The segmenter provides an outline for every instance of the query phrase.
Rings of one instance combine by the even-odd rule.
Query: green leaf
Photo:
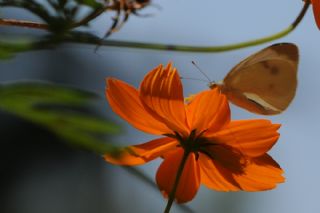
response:
[[[88,105],[90,100],[96,97],[95,94],[77,89],[58,85],[38,82],[39,83],[16,83],[0,85],[0,109],[45,127],[47,128],[70,144],[78,146],[101,154],[106,152],[115,153],[119,150],[110,144],[105,143],[103,139],[108,135],[117,134],[121,130],[113,123],[83,111]]]
[[[108,133],[109,134],[115,134],[119,133],[119,128],[112,123],[104,120],[93,117],[85,116],[80,114],[64,113],[60,113],[59,115],[64,117],[60,117],[59,123],[63,122],[68,125],[66,126],[71,126],[77,129],[78,130],[90,131],[91,133],[98,134]],[[57,113],[52,114],[56,117]]]
[[[41,82],[16,82],[18,83],[13,83],[2,85],[0,85],[0,96],[7,98],[9,97],[8,101],[13,101],[15,100],[20,101],[23,99],[27,102],[21,104],[31,104],[28,102],[35,103],[39,102],[42,103],[60,103],[76,105],[82,104],[86,102],[90,99],[98,97],[97,95],[89,92],[73,88],[70,88],[53,84]]]
[[[78,2],[80,4],[86,5],[94,9],[101,8],[103,5],[95,0],[76,0],[76,2]]]
[[[31,42],[27,40],[19,40],[14,42],[2,41],[0,39],[0,60],[7,59],[9,59],[15,56],[17,53],[31,50],[33,46]]]
[[[120,148],[113,146],[109,144],[102,143],[101,140],[100,140],[93,136],[89,134],[84,133],[78,134],[78,131],[74,131],[74,129],[64,128],[65,129],[61,129],[57,130],[56,128],[57,134],[59,135],[70,142],[70,143],[74,143],[74,145],[83,147],[91,151],[93,151],[99,154],[102,154],[109,153],[113,155],[118,155],[121,150]]]

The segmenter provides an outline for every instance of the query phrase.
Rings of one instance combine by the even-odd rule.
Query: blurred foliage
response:
[[[5,84],[0,85],[0,110],[7,112],[29,121],[47,128],[55,134],[63,139],[71,145],[83,148],[87,150],[102,154],[107,152],[116,155],[120,154],[122,149],[111,145],[104,142],[103,137],[109,135],[113,135],[120,132],[119,127],[113,123],[91,115],[87,112],[85,108],[89,101],[97,97],[95,94],[81,90],[54,84],[35,82],[19,82],[15,83]],[[135,176],[136,176],[153,188],[157,190],[159,189],[152,179],[137,168],[129,167],[122,167]],[[178,205],[178,207],[186,212],[193,212],[190,208],[185,205]]]
[[[3,41],[0,37],[0,60],[3,59],[9,59],[15,56],[15,54],[19,53],[20,52],[28,51],[32,50],[34,46],[31,40],[25,39],[21,40],[9,41]]]
[[[89,33],[84,33],[72,30],[81,26],[86,26],[93,20],[103,13],[111,11],[115,13],[115,17],[112,18],[112,22],[104,37],[106,37],[119,30],[128,19],[131,14],[139,16],[138,11],[150,5],[151,0],[45,0],[41,1],[31,0],[0,0],[0,7],[11,7],[24,9],[39,17],[43,22],[36,22],[25,20],[7,19],[0,17],[0,26],[12,26],[25,27],[33,29],[39,29],[48,31],[51,33],[44,36],[36,38],[16,38],[17,35],[10,36],[0,35],[0,60],[12,58],[15,54],[26,51],[53,48],[64,42],[71,42],[84,43],[96,45],[105,45],[104,40]],[[89,12],[83,13],[82,7],[89,7]],[[121,46],[118,41],[115,43],[111,42],[110,46]]]
[[[94,0],[48,0],[39,2],[34,0],[0,0],[0,6],[5,7],[11,7],[22,8],[32,13],[42,19],[43,22],[47,25],[49,31],[55,34],[62,34],[73,28],[83,25],[85,25],[90,21],[95,18],[103,12],[104,12],[104,5]],[[87,14],[83,16],[79,19],[78,16],[80,16],[80,9],[84,6],[90,7],[91,11]]]
[[[16,55],[23,52],[29,51],[33,51],[46,49],[50,49],[58,47],[60,43],[66,42],[79,43],[97,45],[104,45],[104,41],[100,38],[89,33],[81,32],[69,32],[62,36],[57,37],[55,34],[43,36],[35,36],[31,38],[30,36],[5,35],[0,35],[0,60],[10,59]],[[112,41],[110,46],[116,46],[117,43],[113,45]]]
[[[96,18],[105,12],[111,11],[115,11],[116,15],[113,19],[112,24],[106,35],[109,35],[113,32],[118,30],[128,19],[131,14],[140,15],[136,12],[150,4],[150,0],[105,0],[101,1],[97,0],[46,0],[42,1],[28,0],[0,0],[0,7],[12,7],[25,9],[37,16],[44,22],[42,26],[33,26],[31,27],[45,29],[57,35],[62,35],[75,28],[81,26],[85,26],[92,20]],[[84,15],[81,9],[85,6],[91,9],[90,11]],[[32,25],[21,25],[21,23],[11,23],[10,25],[30,27]]]
[[[80,90],[46,83],[13,83],[0,85],[0,109],[42,126],[46,127],[58,136],[64,139],[69,143],[101,154],[106,152],[117,153],[118,148],[104,142],[103,138],[107,135],[119,133],[119,127],[113,123],[94,116],[89,113],[87,109],[88,101],[96,97],[94,94]]]

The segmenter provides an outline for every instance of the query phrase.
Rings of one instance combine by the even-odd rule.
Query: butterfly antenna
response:
[[[207,74],[206,76],[206,73],[202,71],[198,65],[193,61],[192,60],[192,64],[197,68],[199,72],[203,74],[203,77],[204,75],[206,79],[210,82],[212,82],[210,78],[209,78]]]
[[[193,78],[185,77],[180,77],[180,79],[185,80],[193,80],[202,81],[207,83],[207,81],[202,79]]]

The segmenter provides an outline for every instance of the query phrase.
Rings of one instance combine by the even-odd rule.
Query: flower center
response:
[[[202,131],[200,134],[196,134],[196,129],[194,129],[187,138],[183,137],[179,134],[180,133],[175,132],[175,135],[168,135],[166,136],[172,137],[178,140],[179,142],[179,146],[181,146],[185,151],[189,153],[193,152],[196,156],[196,158],[197,160],[199,156],[199,152],[200,152],[206,155],[212,159],[213,159],[213,156],[207,151],[207,147],[217,145],[217,144],[211,141],[209,141],[202,135],[204,134],[206,130]]]

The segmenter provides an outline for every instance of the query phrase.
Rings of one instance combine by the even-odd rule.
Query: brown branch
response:
[[[0,19],[0,25],[9,26],[13,26],[24,27],[37,29],[46,30],[48,29],[48,25],[46,24],[35,22],[23,20],[9,19]]]
[[[25,27],[39,29],[48,30],[49,28],[47,24],[39,23],[30,21],[13,19],[1,19],[0,17],[0,25],[8,26],[12,26]],[[118,10],[118,6],[116,5],[109,5],[102,8],[97,9],[79,21],[71,24],[70,29],[76,28],[80,26],[86,25],[91,21],[101,15],[102,13],[107,11]],[[11,3],[1,3],[0,6],[12,6]],[[17,4],[16,7],[22,7],[27,5],[21,5]],[[143,8],[143,6],[139,6],[142,8],[133,8],[135,9],[139,9]]]
[[[1,19],[0,17],[0,25],[5,26],[11,26],[24,27],[38,29],[44,30],[48,30],[49,28],[47,24],[43,23],[36,22],[24,20],[10,19]],[[89,22],[94,19],[98,16],[102,14],[105,10],[106,9],[101,9],[103,10],[94,11],[96,12],[90,14],[86,17],[78,22],[73,23],[71,26],[71,28],[76,28],[80,26],[88,24],[88,22]]]

